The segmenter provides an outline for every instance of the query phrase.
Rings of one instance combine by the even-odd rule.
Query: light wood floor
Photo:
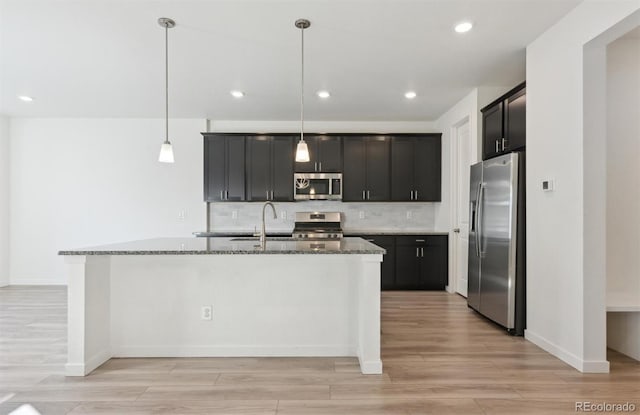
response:
[[[322,414],[412,415],[419,414],[548,414],[575,413],[575,401],[621,403],[633,401],[640,412],[640,363],[616,353],[610,352],[611,374],[582,374],[523,339],[509,336],[468,309],[463,298],[441,292],[385,292],[382,298],[382,334],[384,375],[360,375],[356,358],[212,358],[112,359],[86,378],[67,378],[62,375],[66,354],[66,290],[61,287],[9,287],[0,290],[0,415],[28,402],[44,414],[285,414],[291,415]]]

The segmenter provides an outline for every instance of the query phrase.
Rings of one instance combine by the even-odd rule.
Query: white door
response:
[[[467,293],[468,251],[469,225],[469,191],[471,142],[470,137],[469,124],[468,120],[455,129],[455,147],[457,150],[454,156],[455,180],[454,193],[455,191],[453,215],[453,223],[454,273],[456,282],[455,291],[466,297]]]

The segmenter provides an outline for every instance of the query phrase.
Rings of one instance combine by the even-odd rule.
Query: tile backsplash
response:
[[[268,207],[266,224],[268,232],[291,232],[294,226],[295,212],[310,211],[341,211],[344,231],[363,231],[367,230],[384,231],[437,231],[436,218],[441,203],[350,203],[331,201],[308,201],[306,202],[274,202],[278,218],[274,220]],[[210,220],[210,231],[226,232],[237,231],[253,231],[260,228],[263,202],[234,202],[232,203],[211,203],[209,208]]]

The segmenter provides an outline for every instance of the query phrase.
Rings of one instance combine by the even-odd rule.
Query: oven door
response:
[[[294,176],[294,195],[295,200],[342,200],[342,174],[336,173],[296,173]]]

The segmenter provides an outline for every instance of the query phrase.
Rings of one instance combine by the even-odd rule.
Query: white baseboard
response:
[[[46,279],[11,279],[9,285],[13,286],[20,285],[47,285],[66,286],[67,282],[63,280],[58,280]]]
[[[382,362],[381,360],[367,361],[363,361],[358,358],[362,374],[383,374],[383,369]]]
[[[575,368],[579,371],[585,373],[609,373],[609,362],[605,360],[603,361],[587,361],[582,359],[559,346],[547,340],[541,336],[529,330],[525,330],[525,339],[533,343],[544,350],[560,359]]]
[[[94,370],[112,357],[109,350],[103,350],[85,361],[84,363],[67,363],[65,366],[65,376],[85,376],[90,373]]]
[[[245,345],[213,346],[150,346],[120,346],[112,345],[112,357],[270,357],[310,357],[314,356],[327,357],[356,356],[355,348],[348,345],[307,345],[267,346]]]

